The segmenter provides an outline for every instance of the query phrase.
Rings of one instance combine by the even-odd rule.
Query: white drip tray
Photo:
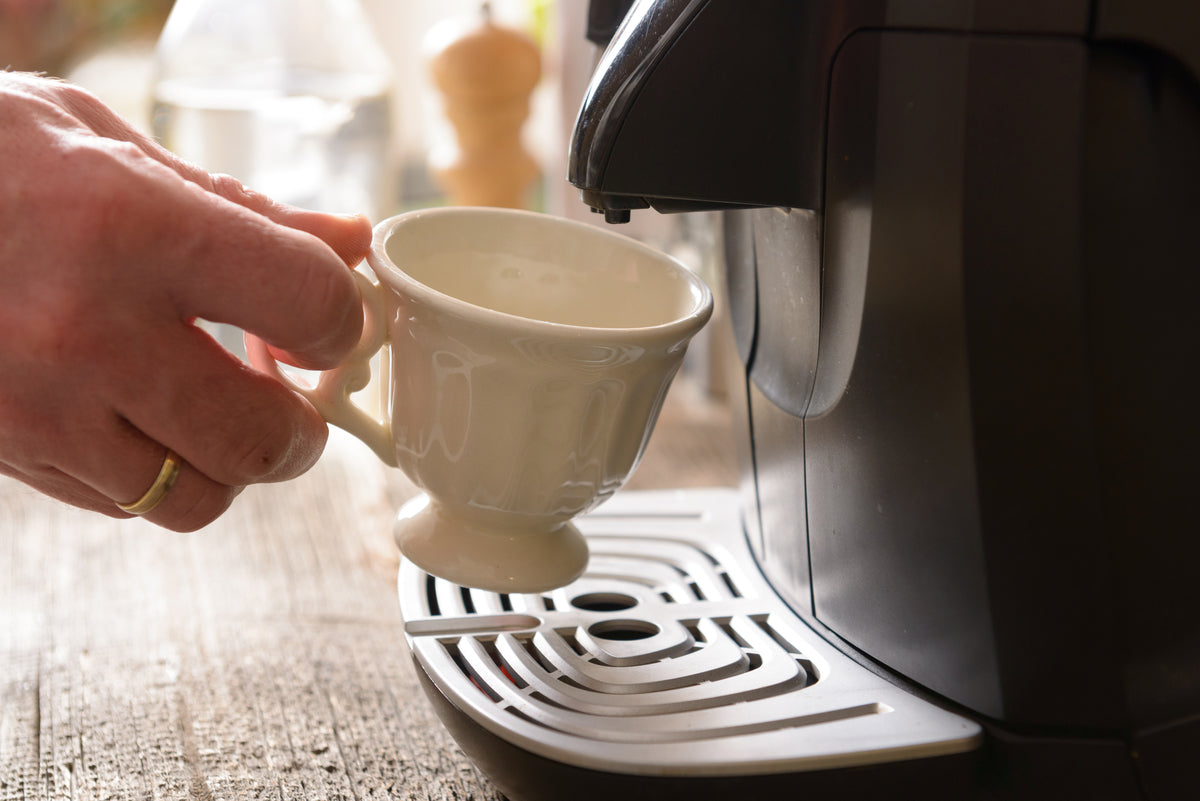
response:
[[[568,586],[545,594],[517,595],[469,589],[431,576],[407,561],[399,569],[400,604],[408,641],[419,665],[450,703],[493,735],[537,755],[577,767],[639,775],[740,775],[821,770],[948,755],[976,749],[982,735],[978,724],[911,695],[841,655],[799,619],[763,580],[744,541],[736,491],[722,489],[622,493],[577,523],[588,539],[592,557],[585,575]]]

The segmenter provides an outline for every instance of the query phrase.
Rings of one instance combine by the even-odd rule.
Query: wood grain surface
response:
[[[488,801],[502,798],[460,752],[422,696],[402,633],[395,588],[397,557],[389,532],[393,511],[415,491],[398,472],[384,469],[364,446],[335,431],[318,466],[294,482],[249,488],[223,518],[200,532],[180,536],[138,520],[121,522],[58,505],[15,483],[0,479],[0,799],[398,799]],[[727,416],[723,408],[699,399],[686,382],[676,383],[644,460],[628,489],[733,484],[735,477]]]

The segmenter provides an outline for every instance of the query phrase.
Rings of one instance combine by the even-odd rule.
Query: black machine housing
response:
[[[765,575],[799,614],[849,655],[896,681],[983,722],[988,735],[978,766],[979,798],[1179,799],[1196,796],[1191,764],[1200,753],[1200,526],[1196,518],[1198,430],[1194,405],[1200,324],[1200,5],[1190,0],[1065,0],[1058,2],[891,0],[660,0],[635,4],[603,56],[577,125],[568,173],[585,203],[619,223],[634,209],[722,209],[729,302],[738,353],[747,537]]]

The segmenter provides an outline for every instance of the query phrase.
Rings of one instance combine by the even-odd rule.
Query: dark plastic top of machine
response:
[[[652,207],[661,212],[772,206],[814,209],[822,208],[824,130],[830,65],[843,41],[857,29],[947,30],[1042,35],[1051,34],[1148,43],[1185,63],[1193,74],[1200,74],[1200,36],[1197,25],[1179,24],[1179,17],[1200,14],[1200,5],[1161,0],[1069,0],[1065,2],[1016,4],[1003,0],[949,3],[932,0],[848,0],[839,3],[792,0],[637,0],[613,34],[580,109],[570,149],[568,178],[580,191],[582,201],[614,222],[627,221],[629,210]],[[588,34],[597,42],[606,41],[612,24],[627,2],[593,2]]]
[[[586,38],[595,44],[606,47],[612,39],[624,18],[633,4],[633,0],[593,0],[589,3]]]

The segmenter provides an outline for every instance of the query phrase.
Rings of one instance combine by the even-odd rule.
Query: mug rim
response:
[[[367,261],[380,282],[417,300],[440,305],[463,317],[485,320],[490,324],[513,328],[541,330],[560,337],[568,332],[578,332],[579,336],[602,335],[607,339],[633,337],[641,340],[658,335],[676,335],[700,329],[713,313],[713,295],[706,282],[675,258],[626,235],[596,227],[579,221],[542,212],[498,207],[447,206],[412,210],[384,219],[374,227],[371,247]],[[615,240],[644,253],[676,270],[694,290],[695,301],[688,312],[662,323],[646,326],[593,326],[556,322],[514,314],[479,305],[428,286],[401,269],[387,254],[388,240],[397,228],[424,217],[455,217],[506,216],[531,220],[539,224],[565,225],[586,235]]]

